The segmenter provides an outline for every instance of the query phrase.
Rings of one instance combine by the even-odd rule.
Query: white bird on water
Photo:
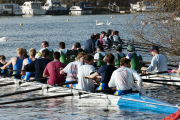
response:
[[[110,21],[108,24],[108,20],[105,21],[107,21],[106,25],[110,25],[111,23]]]
[[[143,25],[147,25],[149,23],[146,21],[141,21],[141,23],[139,24]]]
[[[168,20],[162,20],[162,23],[165,24],[169,22]]]
[[[104,25],[104,23],[100,22],[101,23],[97,23],[97,20],[94,21],[96,21],[96,25]]]
[[[4,42],[9,40],[8,39],[7,37],[2,37],[1,39],[0,37],[0,42]]]

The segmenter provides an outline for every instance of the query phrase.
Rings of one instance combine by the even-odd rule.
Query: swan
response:
[[[97,23],[97,20],[94,21],[96,21],[96,25],[104,25],[104,23],[100,22],[101,23]]]
[[[168,20],[162,20],[162,23],[165,24],[169,22]]]
[[[152,21],[148,22],[148,24],[155,24],[153,23],[155,22]]]
[[[147,25],[149,23],[146,21],[141,21],[141,23],[139,24],[143,25]]]
[[[110,25],[111,23],[110,21],[108,24],[108,20],[105,21],[107,21],[106,25]]]
[[[4,42],[9,40],[8,39],[7,37],[2,37],[1,39],[0,37],[0,42]]]
[[[180,17],[175,17],[174,20],[176,21],[180,21]]]

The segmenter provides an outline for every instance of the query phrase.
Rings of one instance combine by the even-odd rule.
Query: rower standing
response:
[[[138,62],[141,61],[142,61],[142,59],[141,55],[135,52],[135,47],[132,45],[128,45],[127,50],[128,52],[128,56],[127,54],[126,58],[131,60],[131,68],[135,70],[139,73],[141,73],[142,63]]]
[[[153,58],[152,58],[150,66],[148,68],[144,67],[141,68],[143,69],[141,69],[144,74],[147,72],[157,72],[168,71],[167,63],[167,59],[166,58],[163,54],[159,54],[159,50],[158,46],[153,45],[149,51],[151,52],[151,55],[153,55]]]
[[[118,68],[118,69],[114,71],[108,84],[109,87],[112,88],[116,88],[116,93],[115,91],[114,95],[119,95],[131,93],[131,92],[136,90],[140,91],[142,87],[142,79],[139,75],[135,70],[130,68],[131,66],[130,62],[132,61],[124,57],[120,61],[121,68]],[[138,81],[137,82],[137,85],[134,84],[134,80]]]
[[[53,52],[54,54],[53,48],[52,50],[49,46],[49,43],[47,41],[43,41],[42,44],[42,49],[40,49],[40,51],[36,54],[35,58],[39,58],[37,59],[42,58],[42,52],[44,49],[48,49],[51,53],[50,58],[50,60],[53,60]]]

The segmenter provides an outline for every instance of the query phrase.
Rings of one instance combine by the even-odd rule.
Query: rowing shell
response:
[[[140,95],[139,93],[135,93],[119,96],[112,95],[101,93],[96,93],[88,92],[76,89],[73,89],[61,87],[55,87],[50,85],[44,84],[39,83],[29,82],[32,89],[32,86],[43,86],[42,91],[44,92],[39,92],[41,95],[42,93],[45,95],[54,95],[52,96],[64,94],[70,93],[69,94],[73,93],[72,94],[73,98],[82,99],[88,99],[89,102],[100,101],[103,103],[107,103],[110,105],[117,105],[121,107],[122,106],[140,109],[145,109],[167,113],[173,113],[177,111],[178,110],[178,106],[173,105],[165,102],[148,97],[144,95]],[[11,79],[9,79],[5,82],[9,81],[13,80]],[[45,89],[48,87],[50,89]],[[22,80],[18,80],[21,81],[22,83]],[[16,81],[18,81],[17,78]]]

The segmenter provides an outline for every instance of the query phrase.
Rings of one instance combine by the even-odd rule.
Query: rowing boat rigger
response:
[[[30,82],[25,82],[21,80],[17,79],[5,78],[0,78],[1,84],[2,84],[15,81],[16,85],[18,84],[16,83],[22,83],[22,84],[18,86],[20,87],[25,85],[27,90],[28,87],[32,89],[31,90],[28,89],[27,92],[34,90],[41,90],[44,92],[38,92],[36,93],[41,94],[43,93],[43,97],[34,98],[21,100],[17,100],[5,102],[0,102],[0,105],[16,103],[24,102],[28,101],[32,101],[42,99],[58,98],[59,97],[74,96],[71,98],[76,99],[83,99],[87,100],[88,98],[88,102],[91,102],[98,101],[105,104],[112,105],[117,105],[120,107],[129,107],[141,110],[143,109],[146,110],[150,110],[157,111],[161,113],[168,113],[168,114],[176,112],[178,110],[178,106],[173,105],[165,102],[154,99],[138,93],[135,93],[118,96],[108,94],[100,93],[95,93],[83,91],[75,89],[66,88],[62,87],[55,87],[50,85],[38,83]],[[9,97],[11,95],[20,94],[17,90],[16,92],[9,94]],[[8,94],[4,95],[0,95],[2,97],[6,97]],[[38,87],[37,89],[33,89],[32,90],[33,85],[34,87]],[[41,87],[42,87],[42,89],[38,88]],[[25,93],[23,90],[22,94],[23,93]]]

